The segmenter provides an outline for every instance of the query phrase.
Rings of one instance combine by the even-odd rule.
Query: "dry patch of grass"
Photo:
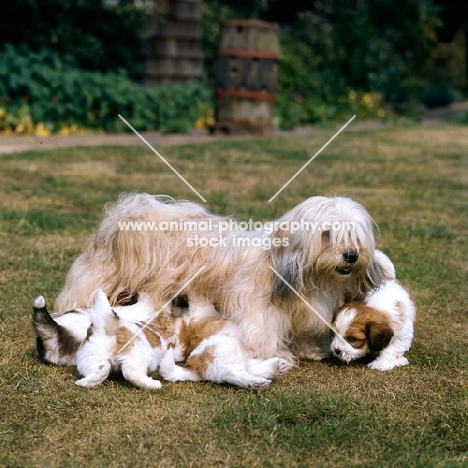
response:
[[[260,394],[209,383],[166,384],[160,393],[137,391],[117,375],[94,392],[74,387],[75,369],[42,365],[33,358],[34,342],[29,315],[33,297],[43,293],[51,304],[60,290],[70,264],[83,248],[100,218],[103,205],[125,191],[143,191],[200,201],[148,148],[78,148],[0,156],[0,285],[2,297],[0,308],[0,361],[1,369],[0,406],[1,466],[93,466],[97,467],[252,466],[306,467],[311,466],[465,466],[468,462],[468,299],[467,284],[468,128],[449,126],[342,134],[270,204],[266,201],[332,136],[324,134],[306,138],[258,138],[167,148],[162,153],[206,198],[209,210],[262,221],[273,219],[309,196],[341,193],[358,200],[370,211],[380,228],[378,244],[394,260],[400,280],[410,288],[421,312],[414,343],[408,355],[411,366],[385,373],[370,370],[361,363],[345,366],[336,362],[302,363]]]

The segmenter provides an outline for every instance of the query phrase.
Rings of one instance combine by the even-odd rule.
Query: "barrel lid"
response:
[[[263,21],[259,20],[241,19],[234,19],[232,20],[226,20],[222,21],[222,26],[237,27],[263,28],[272,29],[277,29],[277,24]]]

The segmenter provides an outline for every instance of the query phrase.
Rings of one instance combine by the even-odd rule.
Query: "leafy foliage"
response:
[[[40,124],[49,131],[59,131],[64,127],[74,126],[78,128],[95,129],[111,132],[127,131],[129,127],[118,117],[119,113],[138,130],[160,130],[164,132],[183,132],[189,130],[207,106],[211,106],[211,95],[208,89],[200,83],[194,82],[182,85],[169,85],[148,89],[129,80],[125,73],[101,73],[84,71],[76,67],[73,61],[60,58],[57,54],[46,49],[34,53],[24,47],[17,48],[7,44],[0,53],[0,103],[4,116],[0,118],[0,128],[13,130],[19,133],[31,133],[31,129]],[[27,126],[23,121],[26,115]]]
[[[8,2],[8,7],[3,9],[0,18],[0,43],[25,44],[36,50],[47,48],[54,50],[62,56],[73,56],[81,67],[96,70],[115,70],[121,67],[129,69],[138,61],[139,49],[143,39],[141,26],[145,18],[147,10],[132,0],[121,0],[114,2],[99,0],[13,0]],[[138,2],[143,5],[150,4],[154,6],[154,2]],[[163,13],[157,10],[157,18]]]

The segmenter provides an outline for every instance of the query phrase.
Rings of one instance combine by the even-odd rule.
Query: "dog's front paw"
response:
[[[400,367],[405,366],[409,364],[408,360],[404,357],[399,357],[401,358],[396,358],[392,360],[378,358],[368,364],[368,367],[375,370],[386,371],[393,369],[395,367]]]
[[[294,365],[288,361],[284,359],[280,358],[276,358],[277,360],[275,364],[276,375],[282,375],[289,371]]]

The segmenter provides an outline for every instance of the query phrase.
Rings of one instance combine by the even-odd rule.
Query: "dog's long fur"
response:
[[[226,219],[213,215],[200,206],[190,202],[176,202],[166,197],[143,194],[122,195],[116,204],[106,206],[104,216],[97,231],[90,240],[87,250],[75,261],[68,274],[65,286],[56,303],[58,312],[85,306],[93,290],[99,287],[109,296],[112,304],[116,304],[120,298],[144,291],[151,295],[155,310],[159,308],[179,291],[201,268],[206,267],[183,291],[188,295],[194,294],[204,297],[229,319],[239,327],[244,346],[252,356],[265,359],[281,355],[290,358],[320,359],[329,353],[329,330],[315,314],[319,313],[330,324],[336,309],[346,301],[361,300],[366,294],[379,286],[385,275],[374,260],[373,220],[361,205],[345,197],[311,197],[277,220],[287,222],[302,221],[318,223],[349,222],[354,223],[354,230],[305,231],[293,232],[279,228],[272,233],[255,231],[228,233],[228,238],[238,235],[274,239],[287,239],[287,243],[267,250],[256,247],[205,247],[189,246],[188,238],[195,235],[219,237],[217,231],[126,231],[120,229],[119,222],[140,221],[155,222],[156,227],[161,221],[210,221],[215,224]],[[306,304],[270,270],[271,265],[311,306]],[[349,251],[359,256],[354,263],[347,262]]]

